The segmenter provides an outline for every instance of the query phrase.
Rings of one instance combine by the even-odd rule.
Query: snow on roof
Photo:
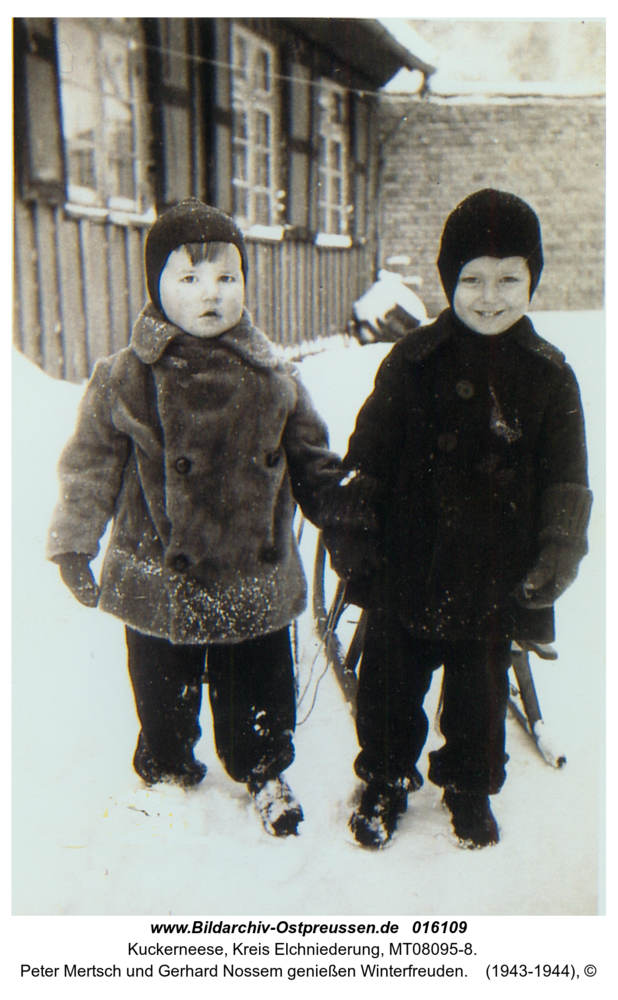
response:
[[[470,81],[451,76],[438,70],[429,81],[429,96],[434,98],[463,100],[467,103],[482,103],[501,98],[509,99],[531,97],[547,98],[558,97],[562,98],[577,97],[605,97],[605,91],[595,76],[569,83],[562,81],[542,81],[488,80]],[[423,85],[422,74],[402,68],[380,91],[392,95],[408,95],[417,93]]]
[[[604,25],[600,19],[581,20],[565,18],[552,20],[516,19],[514,23],[485,19],[437,19],[418,22],[421,30],[425,29],[434,42],[428,42],[410,22],[400,18],[383,18],[379,21],[401,44],[436,67],[427,84],[426,92],[439,97],[484,100],[499,97],[599,97],[605,94]],[[393,94],[413,94],[422,89],[424,81],[420,73],[404,67],[382,88],[382,92]]]
[[[434,65],[439,58],[439,52],[432,44],[422,37],[405,18],[377,18],[378,22],[402,45],[422,61]]]

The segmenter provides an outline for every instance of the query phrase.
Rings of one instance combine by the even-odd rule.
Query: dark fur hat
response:
[[[540,224],[536,214],[528,204],[514,194],[491,189],[485,189],[471,194],[456,207],[447,220],[443,231],[437,265],[446,295],[451,305],[461,269],[470,261],[485,256],[499,258],[520,256],[526,259],[531,278],[530,298],[538,284],[543,266],[543,259]]]
[[[248,266],[247,255],[243,235],[234,220],[220,210],[195,199],[191,199],[181,202],[160,216],[152,226],[147,236],[145,248],[145,266],[147,286],[152,303],[160,310],[159,284],[161,273],[171,252],[184,244],[196,243],[219,242],[230,243],[236,246],[241,256],[243,274],[246,281]]]

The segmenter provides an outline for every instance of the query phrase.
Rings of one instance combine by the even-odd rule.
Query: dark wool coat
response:
[[[380,552],[386,562],[368,587],[351,584],[347,594],[353,602],[397,616],[419,636],[452,640],[471,638],[523,638],[550,641],[554,638],[553,609],[523,609],[511,596],[539,556],[540,498],[548,486],[566,483],[588,486],[583,414],[576,379],[560,351],[537,336],[527,316],[501,335],[483,337],[465,328],[448,308],[432,325],[410,333],[393,348],[378,372],[374,391],[361,409],[344,464],[346,468],[359,470],[379,483]]]
[[[297,501],[309,519],[319,523],[321,493],[338,477],[338,460],[328,449],[327,431],[292,365],[276,357],[266,336],[253,327],[246,311],[238,325],[215,339],[203,339],[184,334],[150,304],[136,322],[130,347],[98,363],[81,404],[76,431],[60,460],[61,498],[53,517],[48,540],[48,558],[71,551],[94,557],[108,521],[113,517],[113,530],[102,573],[99,607],[117,616],[136,630],[180,643],[233,642],[275,631],[285,626],[306,607],[306,584],[291,523]]]

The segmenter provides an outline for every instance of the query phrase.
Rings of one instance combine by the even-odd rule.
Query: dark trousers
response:
[[[288,628],[237,644],[175,645],[166,640],[145,635],[127,627],[126,632],[129,671],[141,728],[134,764],[138,773],[147,781],[190,774],[193,769],[201,767],[194,759],[194,748],[201,735],[199,720],[204,670],[207,663],[210,700],[217,753],[229,775],[238,782],[262,782],[274,777],[291,764],[294,758],[293,735],[295,724],[295,693],[292,656]]]
[[[416,765],[428,734],[428,721],[422,705],[435,669],[444,666],[443,695],[440,728],[446,742],[440,749],[430,754],[429,780],[438,785],[466,792],[492,794],[498,792],[505,779],[505,721],[508,692],[507,672],[511,662],[510,641],[473,640],[454,642],[426,640],[415,637],[397,620],[380,614],[370,614],[368,622],[359,679],[357,706],[357,734],[361,751],[355,762],[355,771],[365,782],[377,777],[413,789],[420,787],[422,779]]]

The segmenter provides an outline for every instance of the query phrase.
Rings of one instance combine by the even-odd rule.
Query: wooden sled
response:
[[[334,599],[327,611],[326,605],[324,579],[326,560],[326,550],[319,535],[314,566],[313,587],[313,613],[319,637],[323,641],[325,654],[353,714],[355,710],[357,683],[356,669],[361,658],[367,621],[367,611],[362,611],[347,652],[335,632],[345,607],[344,598],[345,584],[339,579]],[[512,670],[517,684],[510,683],[508,709],[532,739],[546,763],[555,768],[561,768],[566,762],[566,756],[555,749],[544,724],[529,662],[529,653],[534,653],[542,659],[557,660],[558,654],[552,645],[520,640],[512,642]]]

